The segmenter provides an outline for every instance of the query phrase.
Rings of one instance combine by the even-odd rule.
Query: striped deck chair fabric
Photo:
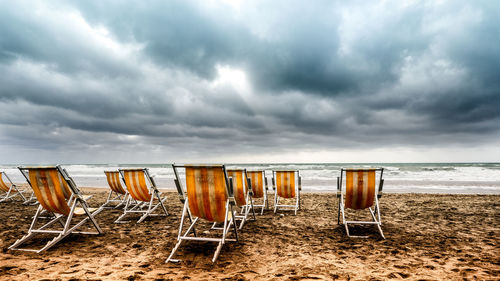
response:
[[[382,179],[383,172],[383,168],[343,168],[341,171],[341,175],[337,180],[337,196],[339,204],[338,211],[338,223],[340,224],[341,217],[346,230],[346,234],[350,237],[368,237],[366,236],[354,236],[350,234],[348,224],[371,224],[376,225],[381,236],[385,239],[381,226],[380,211],[378,199],[381,195],[384,180]],[[367,209],[370,213],[372,221],[350,221],[346,219],[346,209],[350,209],[359,211]],[[378,191],[377,188],[377,174],[379,174],[378,187]],[[344,174],[345,176],[345,187],[344,184]]]
[[[132,198],[138,201],[149,202],[151,199],[151,194],[147,185],[145,172],[143,169],[131,170],[124,170],[123,174],[126,185],[130,194]]]
[[[24,202],[27,202],[27,200],[23,193],[23,191],[19,189],[18,188],[14,183],[12,183],[10,179],[5,172],[0,172],[0,202],[3,202],[8,200],[12,200],[17,196],[21,197]],[[4,177],[8,180],[9,184],[5,183]]]
[[[39,202],[43,207],[46,210],[53,213],[57,213],[68,216],[70,212],[70,208],[66,200],[72,195],[66,182],[62,177],[57,169],[51,168],[46,169],[34,169],[28,171],[29,179],[32,188]],[[75,212],[75,215],[83,214],[83,209],[79,210],[79,212]]]
[[[107,181],[108,185],[110,189],[107,199],[101,207],[102,208],[117,208],[121,206],[125,206],[128,200],[127,200],[129,195],[122,185],[121,182],[121,176],[119,171],[104,171]]]
[[[228,178],[232,178],[233,182],[233,192],[236,203],[237,206],[241,208],[239,215],[236,216],[236,219],[240,221],[239,229],[242,229],[250,214],[251,211],[253,215],[253,220],[256,219],[255,215],[255,211],[253,207],[253,198],[249,188],[248,187],[247,174],[245,169],[228,169],[227,174]]]
[[[254,193],[253,197],[256,198],[263,198],[264,196],[264,186],[263,177],[264,179],[263,171],[247,171],[248,176],[251,180],[252,188],[253,193]]]
[[[241,169],[229,169],[228,168],[227,173],[228,178],[232,178],[233,180],[233,191],[237,206],[243,206],[247,204],[246,200],[247,194],[246,180],[244,178],[245,171]]]
[[[0,190],[4,192],[9,192],[11,188],[8,186],[7,185],[4,181],[2,175],[3,175],[3,171],[0,175]]]
[[[255,202],[253,203],[254,208],[261,208],[261,215],[263,214],[264,210],[268,208],[267,185],[267,180],[265,177],[265,172],[261,170],[257,171],[247,171],[247,176],[250,178],[253,195],[252,198],[255,199],[253,200],[262,198],[263,201],[261,205]],[[265,188],[264,186],[265,183]]]
[[[186,167],[186,187],[189,207],[193,216],[202,218],[211,222],[222,222],[225,220],[226,208],[226,204],[228,197],[224,173],[222,169],[215,167]]]
[[[276,171],[276,186],[278,195],[283,198],[294,198],[295,196],[295,171]]]
[[[277,170],[273,172],[273,187],[275,191],[275,199],[274,201],[275,205],[274,212],[276,213],[279,208],[292,209],[296,215],[298,210],[300,209],[300,200],[301,182],[301,178],[298,170]],[[295,204],[280,204],[280,199],[295,199]]]
[[[114,223],[119,223],[128,222],[121,220],[129,214],[134,214],[141,213],[143,214],[136,223],[141,222],[149,216],[167,216],[168,214],[167,210],[164,204],[167,198],[166,196],[162,196],[162,193],[157,189],[156,185],[147,168],[142,168],[138,169],[121,169],[119,170],[124,180],[129,196],[125,205],[124,212]],[[154,213],[156,209],[161,208],[161,212],[158,214]]]
[[[375,170],[346,170],[346,190],[345,207],[353,209],[364,209],[373,206],[375,194]]]
[[[126,192],[122,186],[120,180],[120,176],[119,171],[107,171],[103,172],[105,173],[107,180],[109,186],[112,191],[117,193],[120,194],[124,195],[127,193]]]
[[[27,235],[15,242],[9,249],[40,252],[49,248],[71,233],[94,234],[101,234],[102,231],[93,217],[100,212],[100,208],[89,208],[85,198],[81,196],[79,190],[72,180],[60,166],[54,166],[52,167],[19,167],[19,168],[28,181],[34,192],[37,199],[40,204],[34,217],[30,228]],[[40,233],[55,234],[59,235],[51,240],[42,248],[38,250],[30,249],[21,249],[16,248],[35,235]],[[47,212],[53,216],[51,221],[36,229],[36,226],[42,212]],[[81,232],[76,230],[89,220],[98,232]],[[73,226],[71,223],[74,217],[84,217]],[[63,229],[49,229],[50,226],[58,226],[63,225]]]
[[[237,241],[238,238],[237,229],[234,222],[235,217],[233,207],[236,204],[235,199],[230,192],[230,182],[227,176],[228,175],[224,165],[179,165],[173,164],[172,166],[176,177],[175,182],[181,201],[184,205],[179,228],[177,243],[173,249],[166,262],[176,262],[180,260],[172,258],[173,257],[183,241],[205,241],[218,243],[212,261],[215,262],[218,257],[222,247],[227,241]],[[195,227],[200,219],[212,223],[211,231],[222,231],[220,238],[213,234],[209,234],[207,238],[201,235],[204,233],[197,233]],[[184,191],[179,174],[177,171],[178,167],[185,170],[185,182],[186,190]],[[232,228],[236,239],[231,239],[227,238]],[[188,219],[190,223],[186,229],[185,223]],[[223,226],[217,227],[218,223]]]

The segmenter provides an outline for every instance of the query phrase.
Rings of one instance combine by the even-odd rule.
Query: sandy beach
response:
[[[211,258],[215,248],[214,244],[188,243],[177,253],[182,262],[165,264],[165,260],[175,244],[181,209],[181,204],[175,192],[167,191],[169,216],[150,218],[142,223],[113,224],[120,210],[105,210],[96,217],[105,234],[100,236],[71,235],[49,250],[40,254],[7,250],[9,246],[26,233],[35,211],[36,206],[25,206],[11,202],[0,204],[2,223],[0,227],[0,280],[204,280],[208,279],[237,280],[379,280],[395,279],[406,280],[498,280],[500,273],[500,251],[498,245],[500,234],[500,195],[465,195],[385,194],[381,200],[383,229],[387,239],[382,241],[374,227],[358,227],[353,229],[353,233],[370,235],[367,239],[346,237],[343,226],[337,225],[337,202],[333,193],[303,193],[303,208],[296,217],[290,213],[276,215],[269,211],[246,224],[240,234],[241,242],[225,244],[217,262],[213,265]],[[89,203],[92,207],[104,203],[105,193],[103,189],[84,188],[85,194],[95,194]]]

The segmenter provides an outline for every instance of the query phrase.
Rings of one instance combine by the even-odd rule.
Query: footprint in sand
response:
[[[435,270],[435,267],[431,265],[427,265],[423,267],[430,269],[431,270]]]
[[[393,272],[387,275],[387,277],[391,279],[407,278],[411,275],[409,274],[408,274],[400,272]]]

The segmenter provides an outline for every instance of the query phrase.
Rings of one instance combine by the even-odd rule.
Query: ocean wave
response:
[[[430,167],[426,166],[422,167],[415,166],[411,167],[402,167],[396,168],[399,170],[397,171],[410,172],[416,172],[425,171],[429,172],[438,171],[454,171],[457,169],[454,167]]]
[[[261,164],[227,164],[228,168],[264,169],[269,180],[272,178],[272,169],[299,169],[305,191],[330,191],[334,185],[342,167],[385,167],[384,177],[386,181],[384,190],[402,192],[448,191],[452,193],[458,190],[470,192],[475,191],[479,193],[500,193],[500,183],[482,184],[477,183],[488,181],[500,181],[500,163],[446,163],[440,164],[424,163],[420,164],[396,163],[383,164],[375,163],[346,164],[340,163],[324,163],[312,164],[288,163],[283,164],[275,163],[265,163]],[[173,182],[174,174],[170,164],[79,164],[63,165],[79,186],[107,187],[106,179],[103,171],[129,167],[147,167],[156,178],[160,187],[174,188]],[[26,183],[25,179],[15,165],[0,164],[0,170],[5,171],[15,183]],[[184,178],[184,169],[178,169],[179,175]],[[441,183],[436,184],[437,180]]]

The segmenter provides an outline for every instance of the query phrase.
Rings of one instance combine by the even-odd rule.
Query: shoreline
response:
[[[428,195],[479,195],[496,196],[500,196],[500,191],[492,191],[492,193],[461,193],[457,192],[451,193],[429,192],[411,192],[391,191],[387,191],[383,190],[383,194],[392,194],[396,195],[401,194],[405,194]],[[331,194],[333,197],[336,193],[336,191],[330,190],[308,190],[303,188],[301,193],[310,194]],[[88,187],[84,186],[79,188],[83,190],[87,190],[91,192],[95,192],[110,191],[109,187]],[[159,187],[158,189],[162,191],[175,193],[177,196],[177,190],[174,188],[165,188]],[[273,191],[270,187],[267,194],[270,198],[274,196]]]
[[[273,170],[280,167],[300,170],[304,192],[335,192],[337,178],[340,174],[340,169],[353,166],[379,166],[384,167],[384,192],[389,193],[420,193],[443,194],[500,194],[500,163],[457,163],[450,162],[446,163],[252,163],[234,163],[226,164],[227,167],[265,170],[270,185]],[[105,170],[114,170],[127,167],[147,167],[155,178],[158,187],[175,190],[173,171],[170,164],[63,164],[78,186],[85,186],[107,188],[106,178],[103,172]],[[14,182],[26,183],[25,179],[15,166],[4,165],[2,168]]]

